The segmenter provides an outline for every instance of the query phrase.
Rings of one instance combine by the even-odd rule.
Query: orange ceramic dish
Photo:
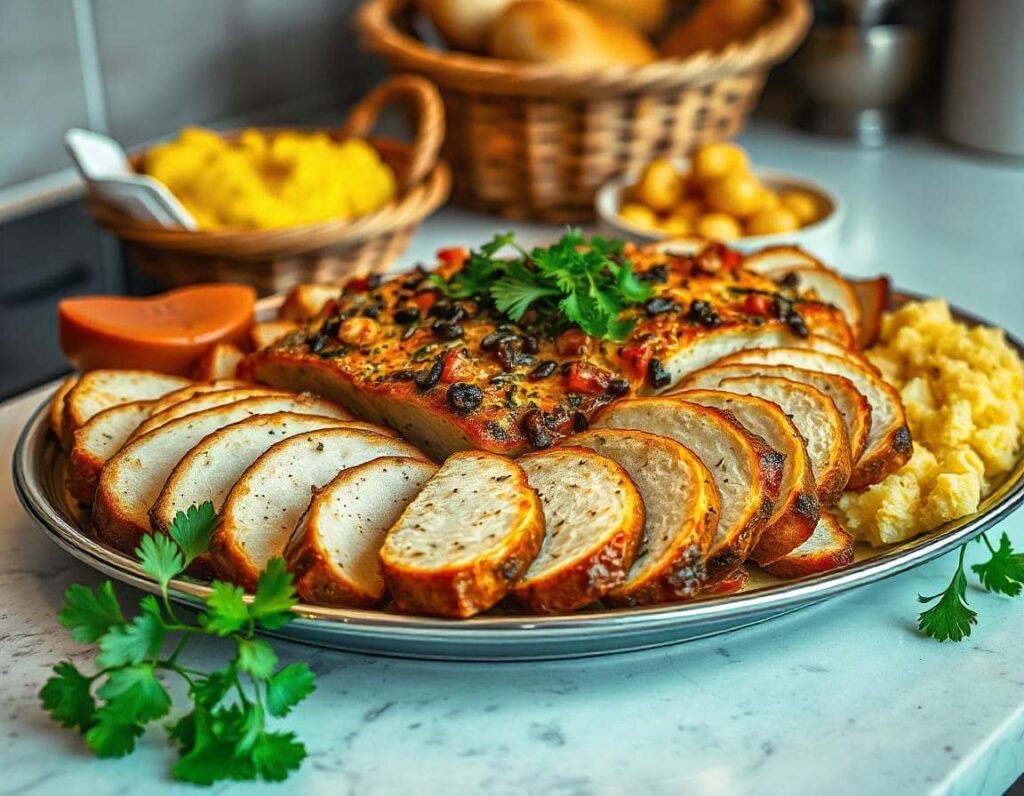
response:
[[[196,286],[173,290],[152,298],[131,298],[108,296],[97,296],[66,299],[59,304],[60,338],[64,353],[79,371],[101,368],[141,368],[182,375],[189,374],[198,361],[214,344],[226,342],[245,345],[248,330],[253,324],[256,293],[250,286],[231,284]]]

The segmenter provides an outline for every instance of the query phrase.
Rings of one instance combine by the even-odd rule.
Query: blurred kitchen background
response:
[[[350,22],[358,0],[0,0],[0,239],[0,396],[7,396],[66,371],[57,341],[56,302],[64,296],[88,293],[145,293],[153,288],[124,263],[117,240],[98,231],[82,208],[80,183],[62,146],[62,136],[69,127],[83,127],[111,134],[129,149],[174,134],[186,123],[226,129],[252,124],[330,124],[344,117],[344,110],[387,72],[382,63],[361,51]],[[834,133],[858,132],[863,143],[842,139],[844,147],[879,144],[892,126],[910,125],[912,135],[943,138],[940,101],[949,51],[958,52],[960,70],[977,69],[978,38],[994,33],[964,9],[985,7],[1024,25],[1023,0],[917,1],[817,0],[815,31],[795,60],[774,72],[755,119],[770,117]],[[1005,62],[1002,72],[1019,81],[1024,77],[1020,27],[1001,57],[1018,59],[1017,69]],[[898,109],[868,113],[829,105],[845,89],[854,105],[878,101]],[[961,52],[950,41],[951,18],[967,29],[974,43]],[[872,55],[869,63],[841,58],[844,46],[836,37],[854,40],[853,54]],[[975,93],[969,84],[956,89],[971,98]]]

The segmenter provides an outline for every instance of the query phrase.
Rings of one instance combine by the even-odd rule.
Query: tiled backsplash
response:
[[[67,168],[69,162],[60,142],[65,129],[75,125],[104,129],[130,147],[171,134],[184,124],[230,124],[236,120],[251,122],[301,121],[301,115],[335,105],[340,109],[383,74],[372,58],[360,56],[351,22],[356,0],[29,0],[0,0],[0,163],[0,190]]]

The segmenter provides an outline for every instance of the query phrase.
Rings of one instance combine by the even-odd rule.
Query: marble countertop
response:
[[[284,661],[306,659],[319,676],[319,690],[285,721],[305,739],[311,755],[301,771],[276,791],[333,794],[722,794],[1001,794],[1024,770],[1024,603],[970,589],[969,596],[981,619],[971,638],[960,645],[940,644],[917,635],[915,596],[943,589],[956,564],[950,557],[761,626],[675,647],[593,659],[517,664],[455,664],[373,658],[277,642]],[[1022,336],[1020,303],[1024,285],[1024,171],[925,140],[912,140],[873,153],[762,124],[744,138],[756,163],[815,175],[848,200],[841,267],[854,274],[890,273],[900,287],[947,297]],[[111,762],[92,759],[77,736],[59,729],[40,712],[36,695],[52,664],[63,658],[89,660],[91,653],[72,643],[55,619],[63,591],[70,582],[97,583],[100,577],[53,546],[32,524],[16,501],[6,460],[0,478],[0,771],[0,793],[41,794],[82,791],[94,795],[191,789],[171,786],[168,774],[173,754],[154,730],[131,758]],[[438,245],[480,241],[508,224],[449,209],[420,230],[406,261],[427,257]],[[0,440],[10,452],[22,424],[45,394],[38,391],[0,406]],[[515,228],[529,241],[551,239],[553,228],[519,223]],[[1024,548],[1024,522],[1019,514],[999,527]],[[218,665],[218,649],[199,645],[193,652],[197,666]],[[228,785],[210,792],[233,793],[274,787]]]

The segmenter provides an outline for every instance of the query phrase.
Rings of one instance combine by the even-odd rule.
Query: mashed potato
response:
[[[185,128],[175,141],[156,146],[146,154],[145,172],[166,184],[205,230],[230,229],[248,230],[297,226],[333,219],[348,219],[376,211],[392,200],[396,192],[394,173],[371,146],[362,140],[335,141],[325,134],[285,131],[269,135],[257,130],[246,130],[234,142],[202,128]]]
[[[901,393],[914,443],[913,457],[903,468],[860,493],[846,493],[837,505],[843,525],[855,536],[877,546],[900,541],[976,510],[982,497],[1014,466],[1024,435],[1024,365],[1005,340],[1001,330],[980,327],[971,329],[954,321],[944,300],[910,303],[884,318],[879,342],[867,355]]]

